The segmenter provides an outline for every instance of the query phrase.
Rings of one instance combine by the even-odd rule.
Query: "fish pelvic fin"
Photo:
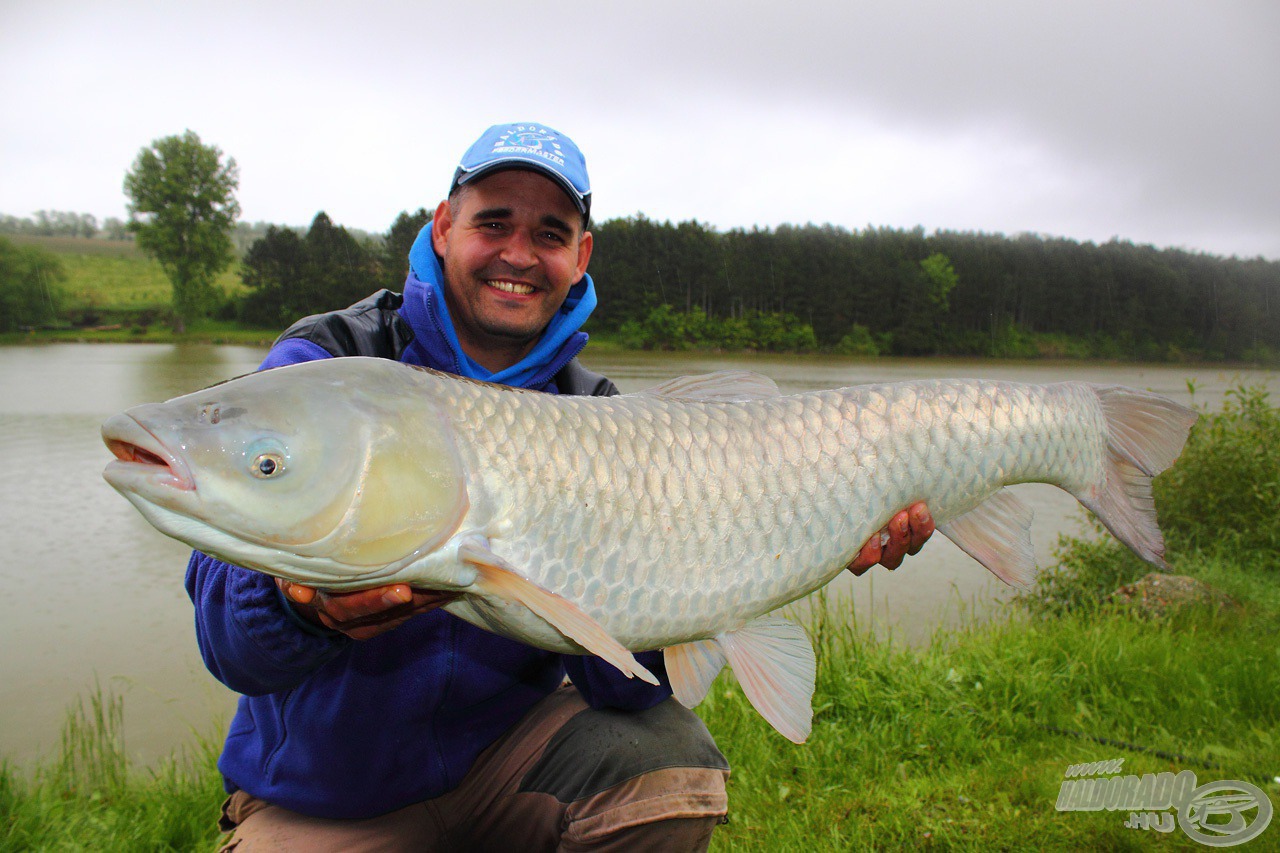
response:
[[[1120,540],[1146,561],[1165,569],[1163,537],[1158,527],[1152,489],[1152,479],[1176,461],[1198,416],[1194,410],[1152,393],[1118,386],[1093,386],[1102,406],[1107,428],[1107,445],[1103,479],[1077,498]]]
[[[664,663],[676,699],[686,707],[693,708],[703,701],[713,681],[728,661],[718,641],[714,639],[707,639],[664,648]]]
[[[1035,572],[1035,559],[1030,530],[1034,515],[1032,509],[1005,487],[999,490],[986,501],[968,512],[948,522],[938,525],[937,530],[1007,584],[1021,588],[1027,588]]]
[[[536,584],[521,575],[516,568],[492,552],[483,541],[473,539],[460,544],[458,553],[461,560],[478,568],[479,576],[473,587],[478,592],[523,605],[586,650],[613,665],[629,678],[635,677],[657,686],[660,682],[652,673],[635,659],[634,655],[606,631],[602,625],[571,601]]]
[[[796,743],[804,743],[812,729],[812,700],[816,677],[816,661],[810,640],[800,626],[781,617],[769,615],[759,618],[740,629],[719,635],[715,638],[733,669],[750,703],[779,733]]]

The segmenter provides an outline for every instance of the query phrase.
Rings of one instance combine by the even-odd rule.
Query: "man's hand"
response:
[[[924,502],[917,502],[894,516],[882,531],[872,536],[847,568],[856,576],[860,576],[876,564],[880,564],[891,570],[898,568],[906,555],[914,555],[920,550],[935,530],[934,522]],[[886,540],[882,546],[882,538]]]
[[[435,609],[458,597],[458,593],[415,590],[404,583],[345,593],[320,590],[307,586],[277,579],[277,584],[302,618],[314,623],[340,632],[353,639],[366,640],[386,632],[402,624],[415,615]]]

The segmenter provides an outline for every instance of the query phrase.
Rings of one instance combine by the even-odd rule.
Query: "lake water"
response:
[[[99,475],[109,457],[97,433],[104,418],[132,405],[169,398],[253,370],[265,352],[257,348],[213,346],[56,344],[0,347],[0,520],[0,756],[24,765],[56,748],[66,709],[99,684],[124,696],[126,750],[143,763],[169,754],[196,733],[212,733],[233,709],[235,697],[207,674],[195,648],[190,604],[181,583],[189,549],[155,532]],[[874,362],[814,357],[740,357],[637,353],[592,359],[588,350],[587,364],[611,376],[624,392],[639,390],[676,375],[746,367],[770,375],[785,392],[899,379],[971,376],[1041,382],[1070,378],[1148,388],[1186,402],[1189,378],[1197,383],[1196,402],[1217,408],[1225,390],[1243,381],[1280,391],[1277,373],[1189,367],[915,361]],[[937,627],[999,606],[1005,590],[984,570],[940,536],[895,574],[878,568],[857,580],[847,575],[833,585],[838,606],[850,608],[860,623],[886,627],[908,642],[927,639]],[[1058,532],[1078,530],[1075,500],[1049,486],[1019,486],[1038,514],[1033,534],[1041,563],[1047,561]]]

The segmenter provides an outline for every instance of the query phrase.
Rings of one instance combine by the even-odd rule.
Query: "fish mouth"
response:
[[[104,471],[104,476],[110,484],[118,488],[145,483],[191,492],[195,491],[195,482],[184,462],[167,448],[161,440],[134,418],[126,413],[112,417],[102,426],[102,439],[115,458]]]

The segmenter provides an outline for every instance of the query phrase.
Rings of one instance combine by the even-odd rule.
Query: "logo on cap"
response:
[[[545,128],[534,125],[515,125],[500,135],[495,142],[491,155],[525,154],[539,157],[550,161],[559,166],[564,166],[565,162],[560,144],[556,141],[558,137]]]

